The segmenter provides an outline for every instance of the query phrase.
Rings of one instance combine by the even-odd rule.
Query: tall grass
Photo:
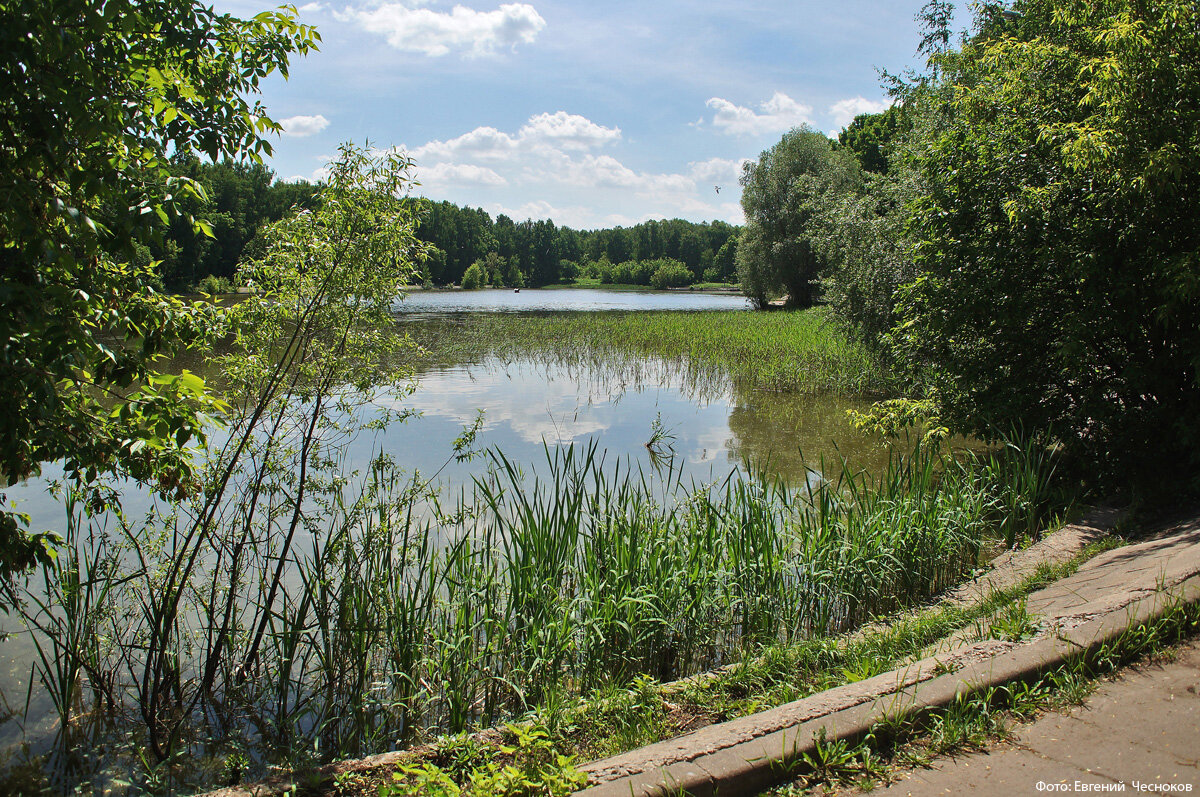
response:
[[[671,466],[645,471],[612,462],[595,445],[546,449],[545,461],[526,471],[495,450],[487,452],[490,467],[449,507],[421,479],[404,477],[387,458],[377,458],[360,480],[344,482],[304,509],[303,535],[283,541],[237,525],[238,513],[222,516],[227,531],[209,535],[220,549],[194,566],[186,584],[169,583],[180,608],[164,619],[158,595],[180,552],[179,531],[160,534],[152,547],[145,529],[127,529],[127,536],[78,534],[27,608],[31,621],[55,640],[38,673],[67,726],[87,711],[105,713],[135,747],[172,744],[167,764],[177,781],[206,780],[198,762],[245,754],[252,770],[378,752],[427,734],[484,725],[599,688],[685,676],[746,655],[767,644],[828,635],[950,587],[975,565],[1007,498],[989,470],[919,446],[874,477],[844,467],[829,479],[815,475],[801,488],[735,475],[717,484],[684,484]],[[265,516],[290,519],[284,482],[254,499],[271,505]],[[158,771],[139,775],[144,788]]]
[[[753,313],[744,311],[600,312],[555,313],[551,315],[517,314],[474,314],[452,322],[442,320],[421,329],[421,322],[413,323],[414,337],[429,350],[435,363],[488,356],[514,358],[532,355],[571,358],[683,359],[689,369],[721,371],[761,389],[850,394],[881,394],[893,391],[897,386],[875,355],[843,332],[834,318],[819,308],[800,312]]]

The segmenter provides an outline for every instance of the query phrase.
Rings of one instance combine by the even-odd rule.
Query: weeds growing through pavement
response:
[[[1017,682],[993,688],[960,699],[924,717],[896,716],[879,725],[858,744],[837,746],[838,767],[832,768],[819,761],[805,762],[805,774],[792,783],[766,792],[775,797],[789,797],[806,793],[816,785],[841,786],[863,779],[886,782],[888,772],[898,768],[928,766],[933,759],[950,753],[981,748],[1011,735],[1013,722],[1026,722],[1047,710],[1082,704],[1100,679],[1128,664],[1149,656],[1171,655],[1171,646],[1200,634],[1200,604],[1189,604],[1177,599],[1157,620],[1131,625],[1120,637],[1088,658],[1078,657],[1030,682]],[[833,749],[824,738],[817,750]]]

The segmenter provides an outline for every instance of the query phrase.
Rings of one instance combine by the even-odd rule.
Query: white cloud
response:
[[[329,124],[329,120],[322,115],[318,114],[311,116],[300,115],[283,119],[279,123],[283,128],[284,135],[299,137],[311,136],[324,130]]]
[[[461,424],[474,422],[479,408],[484,408],[483,432],[487,434],[506,427],[508,432],[529,443],[539,444],[544,440],[561,444],[602,433],[612,426],[615,411],[614,399],[618,399],[624,387],[615,385],[607,389],[586,380],[586,374],[569,375],[547,382],[540,375],[540,365],[518,362],[508,365],[501,373],[489,368],[475,369],[467,368],[423,375],[419,388],[402,402],[403,406],[420,411],[424,416],[447,418]],[[396,406],[402,403],[384,400],[377,403],[387,406]]]
[[[297,8],[297,11],[301,13],[317,13],[325,10],[325,6],[319,2],[309,2],[309,3],[302,5]]]
[[[566,159],[560,168],[554,168],[546,172],[545,176],[580,188],[603,187],[612,187],[630,189],[638,187],[643,178],[613,157],[606,155],[601,156],[587,155],[579,160]]]
[[[561,110],[553,114],[545,113],[532,116],[519,132],[521,140],[546,141],[567,149],[586,149],[614,142],[621,138],[620,128],[610,128],[599,125],[581,116],[567,113]]]
[[[622,140],[620,128],[604,126],[579,115],[561,111],[533,115],[513,133],[485,125],[451,139],[430,141],[405,151],[417,162],[416,175],[427,195],[473,205],[482,203],[494,214],[504,213],[517,220],[547,219],[579,229],[635,223],[651,218],[688,217],[742,221],[739,180],[744,159],[712,158],[687,164],[679,171],[636,170],[612,154],[599,151]],[[590,207],[580,206],[582,196]]]
[[[397,2],[386,2],[371,8],[349,8],[335,15],[339,20],[356,22],[367,31],[384,35],[390,45],[400,50],[421,53],[431,56],[442,56],[456,50],[471,56],[491,55],[499,48],[514,48],[518,43],[532,43],[547,23],[532,6],[524,3],[507,3],[492,11],[478,11],[458,4],[448,13],[413,7]]]
[[[709,160],[689,163],[689,173],[696,181],[722,186],[722,191],[727,186],[737,186],[743,172],[743,166],[749,159],[744,158],[735,160],[731,159],[713,158]]]
[[[861,96],[845,99],[833,104],[829,109],[829,113],[833,119],[835,126],[839,131],[849,125],[857,115],[868,113],[879,113],[887,109],[891,103],[884,101],[877,101],[869,100]]]
[[[705,104],[714,111],[712,123],[715,128],[730,135],[763,135],[781,133],[803,124],[811,124],[812,107],[799,103],[781,92],[776,92],[769,100],[759,105],[759,110],[737,105],[725,99],[713,97]]]
[[[515,207],[496,202],[488,208],[493,217],[503,214],[517,221],[530,220],[553,220],[556,224],[575,227],[584,227],[593,223],[594,215],[592,209],[580,206],[556,206],[545,200],[532,200]]]
[[[619,128],[610,128],[595,123],[581,116],[559,111],[553,114],[543,113],[531,117],[515,135],[503,132],[489,126],[482,126],[455,138],[444,141],[434,140],[408,151],[418,161],[437,159],[445,160],[466,158],[493,161],[510,159],[518,155],[537,150],[548,154],[568,150],[576,151],[590,149],[620,140],[621,132]]]
[[[483,159],[508,159],[516,150],[519,142],[515,138],[492,127],[480,127],[465,134],[446,141],[435,140],[410,150],[409,154],[419,161],[435,158],[452,158],[471,157]]]
[[[322,167],[315,170],[309,175],[296,174],[292,175],[284,180],[286,182],[300,182],[317,183],[326,179],[329,175],[329,168]]]
[[[506,186],[508,181],[492,169],[472,164],[458,164],[442,162],[418,169],[417,176],[422,184],[461,184],[491,186]]]

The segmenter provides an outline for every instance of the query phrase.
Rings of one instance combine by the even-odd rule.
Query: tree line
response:
[[[408,200],[420,220],[417,236],[428,245],[420,279],[430,285],[507,286],[544,285],[585,276],[608,282],[652,285],[651,277],[670,261],[657,282],[670,287],[701,282],[728,282],[736,279],[737,227],[723,222],[695,223],[678,219],[648,221],[634,226],[580,231],[545,220],[515,221],[503,213],[494,219],[481,208],[461,207],[448,201]],[[175,159],[170,168],[171,175],[194,182],[203,192],[180,202],[184,214],[172,220],[160,236],[137,244],[143,262],[158,262],[157,271],[166,290],[181,291],[199,287],[212,292],[231,289],[239,261],[262,248],[255,238],[263,226],[299,209],[310,209],[320,185],[302,181],[281,181],[262,163],[228,161],[210,162],[191,157]],[[212,234],[198,234],[186,217],[205,219]]]
[[[675,280],[719,282],[734,280],[737,227],[721,221],[698,223],[677,219],[648,221],[633,226],[580,231],[545,220],[516,221],[502,213],[494,219],[482,208],[466,208],[444,201],[426,203],[417,235],[432,246],[424,267],[427,281],[434,285],[471,284],[521,285],[546,285],[587,275],[605,282],[631,282],[650,285],[650,276],[669,260],[682,265],[687,275],[675,269]],[[645,272],[632,266],[613,280],[613,268],[620,264],[652,263],[656,266],[639,282],[628,278]],[[468,270],[477,265],[475,272],[468,278]]]
[[[161,236],[139,244],[140,258],[158,263],[157,271],[165,288],[178,291],[200,288],[212,293],[231,289],[240,262],[261,247],[261,240],[251,246],[266,223],[277,221],[299,209],[312,209],[319,186],[306,181],[282,181],[263,163],[226,160],[214,163],[192,157],[175,159],[171,168],[172,175],[194,181],[203,191],[202,195],[189,198],[184,209],[192,218],[204,218],[212,234],[196,234],[187,218],[173,218]]]
[[[959,46],[951,30],[952,4],[935,0],[923,6],[925,71],[887,78],[896,103],[883,114],[861,116],[834,142],[810,128],[795,129],[748,167],[743,178],[746,223],[737,259],[741,288],[760,307],[779,297],[798,307],[821,301],[908,380],[911,400],[887,405],[987,439],[1015,436],[1055,447],[1093,484],[1126,486],[1137,492],[1186,494],[1200,489],[1200,214],[1200,6],[1189,0],[1033,0],[980,4]]]

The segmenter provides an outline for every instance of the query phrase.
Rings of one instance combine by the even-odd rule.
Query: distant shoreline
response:
[[[550,284],[542,286],[523,286],[519,290],[540,291],[549,290],[597,290],[619,292],[674,293],[698,293],[718,295],[740,295],[740,289],[732,285],[705,283],[697,286],[657,289],[647,285],[624,284],[578,283],[566,284]],[[432,293],[443,292],[450,293],[483,291],[488,290],[511,291],[518,290],[510,287],[495,286],[473,289],[465,289],[452,285],[427,288],[420,286],[409,286],[405,290],[412,293],[425,292]]]

